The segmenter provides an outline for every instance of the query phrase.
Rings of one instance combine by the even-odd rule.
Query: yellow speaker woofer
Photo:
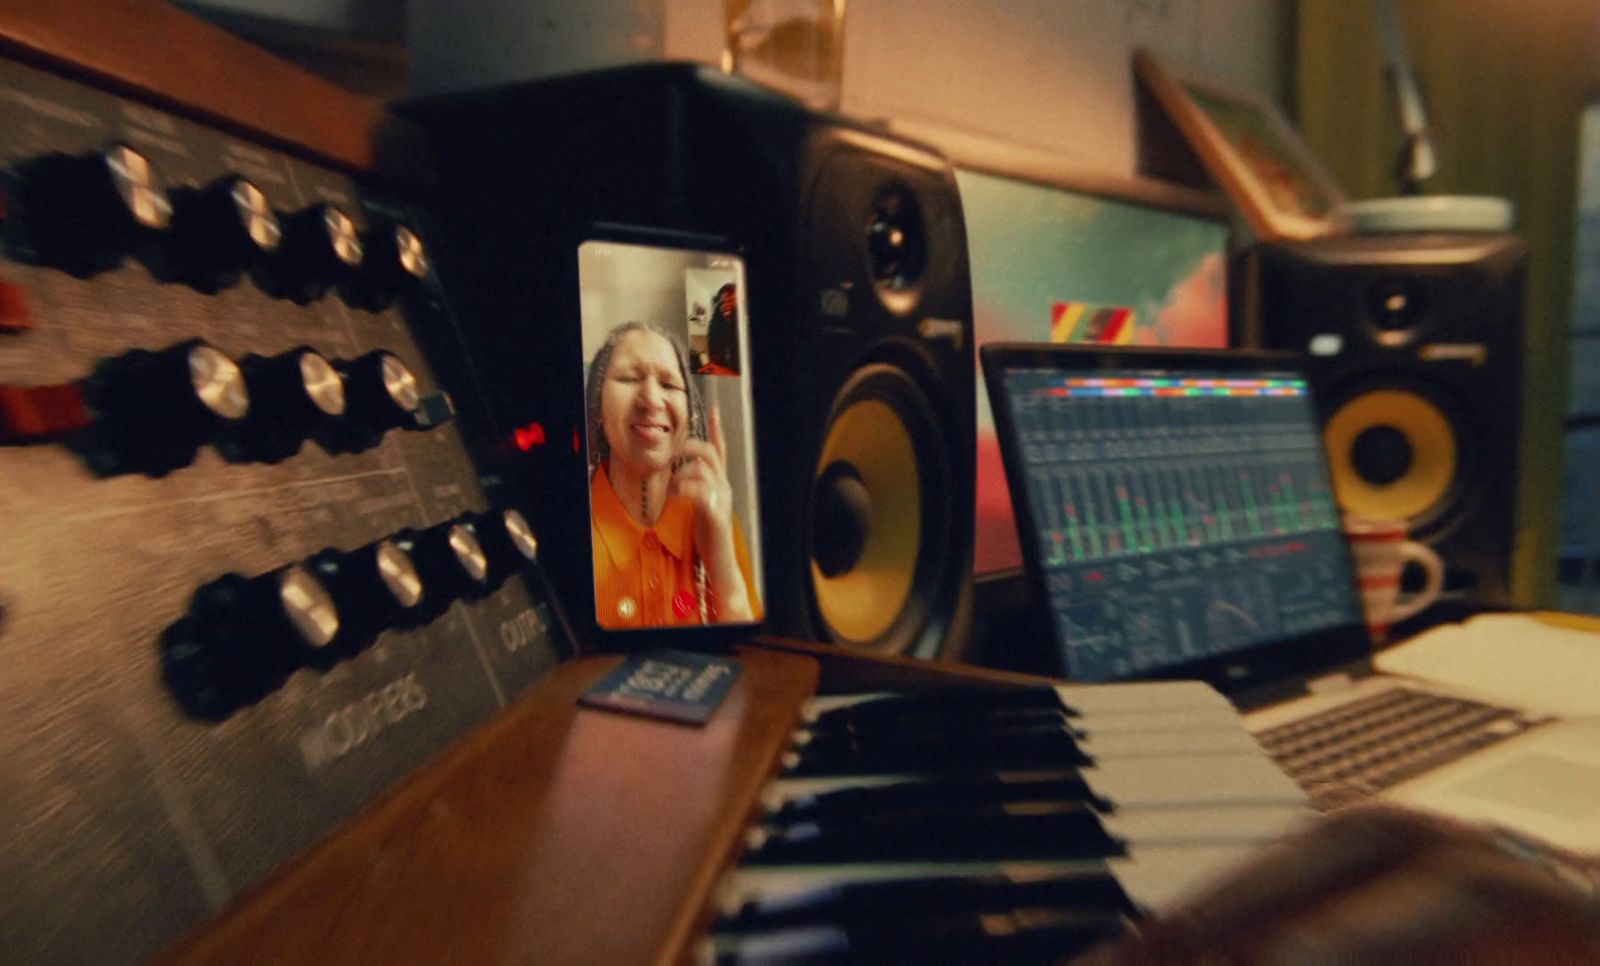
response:
[[[810,566],[813,598],[824,627],[836,642],[851,646],[894,653],[908,649],[922,632],[950,539],[938,502],[948,483],[948,461],[931,407],[910,376],[894,366],[872,365],[859,369],[839,392],[813,475],[812,556]]]
[[[1402,389],[1381,389],[1360,394],[1342,404],[1325,425],[1324,441],[1339,505],[1346,511],[1364,517],[1416,519],[1436,510],[1454,490],[1460,468],[1455,431],[1450,420],[1438,406],[1418,393]],[[1361,435],[1376,430],[1397,433],[1409,450],[1407,465],[1391,480],[1373,479],[1357,466],[1356,449]]]
[[[818,466],[818,479],[831,466],[843,461],[853,467],[871,502],[870,522],[855,564],[836,576],[827,576],[814,560],[811,566],[818,604],[829,626],[850,641],[871,641],[888,631],[910,593],[914,566],[921,540],[921,494],[915,471],[916,459],[911,437],[893,409],[881,400],[866,400],[846,408],[835,421],[824,444]]]

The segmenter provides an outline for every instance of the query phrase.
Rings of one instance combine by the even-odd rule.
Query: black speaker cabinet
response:
[[[1348,513],[1409,519],[1415,538],[1433,546],[1447,563],[1447,595],[1473,607],[1508,604],[1514,534],[1522,408],[1522,331],[1525,246],[1515,235],[1428,235],[1355,236],[1256,246],[1242,254],[1240,278],[1247,342],[1307,352],[1325,421],[1325,441],[1340,503]]]
[[[573,415],[567,368],[577,367],[576,241],[598,224],[721,240],[745,257],[768,631],[917,656],[947,655],[964,642],[969,618],[973,515],[974,377],[970,287],[963,220],[952,171],[936,152],[845,119],[812,113],[786,98],[707,68],[652,64],[425,101],[402,108],[428,127],[439,161],[439,216],[429,235],[439,272],[463,320],[473,368],[506,440],[531,419],[558,426]],[[537,494],[566,469],[507,449],[495,471]],[[588,544],[587,520],[579,505],[546,505],[540,539]],[[588,576],[552,572],[558,590]]]

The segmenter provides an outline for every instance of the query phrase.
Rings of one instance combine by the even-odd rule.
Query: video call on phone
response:
[[[751,417],[744,263],[737,255],[722,252],[591,238],[578,246],[585,421],[597,625],[609,631],[759,622],[763,592],[753,430]]]

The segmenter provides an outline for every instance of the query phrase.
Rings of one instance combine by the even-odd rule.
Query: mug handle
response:
[[[1408,540],[1401,544],[1401,556],[1405,561],[1418,563],[1425,571],[1425,582],[1422,589],[1405,600],[1397,600],[1392,609],[1390,617],[1391,623],[1398,623],[1418,613],[1435,602],[1442,592],[1444,581],[1444,565],[1438,554],[1431,548],[1419,542]]]

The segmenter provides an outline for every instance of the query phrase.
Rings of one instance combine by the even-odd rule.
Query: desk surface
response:
[[[817,663],[800,655],[741,648],[742,674],[709,724],[697,728],[576,706],[576,698],[621,660],[615,656],[578,659],[563,666],[487,725],[470,734],[340,831],[166,954],[170,960],[217,962],[352,961],[562,962],[633,963],[661,961],[683,947],[804,700],[816,688]]]

